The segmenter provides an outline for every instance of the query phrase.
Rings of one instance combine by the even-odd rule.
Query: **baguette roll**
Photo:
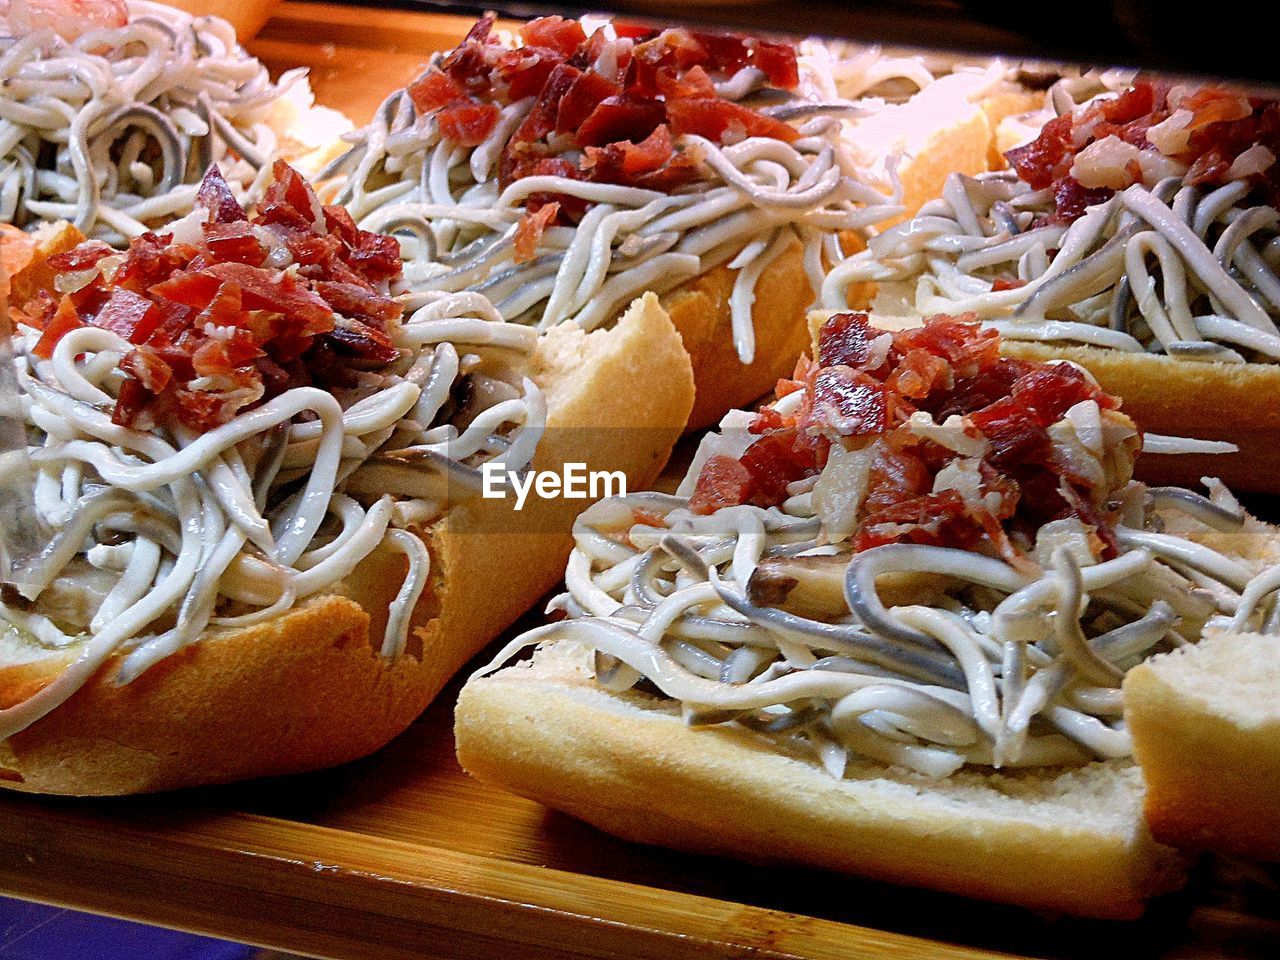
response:
[[[521,514],[512,511],[509,501],[477,500],[458,505],[420,532],[432,556],[430,581],[413,614],[414,628],[407,655],[389,660],[378,653],[389,605],[404,577],[403,558],[377,551],[331,593],[312,598],[282,616],[242,630],[209,635],[123,686],[115,682],[122,657],[112,658],[67,702],[0,746],[0,784],[28,792],[82,795],[132,794],[309,770],[349,761],[379,749],[416,718],[456,670],[554,585],[572,542],[566,532],[584,501],[530,498]],[[534,375],[549,399],[547,441],[535,458],[536,469],[557,469],[566,462],[585,462],[593,469],[623,470],[635,489],[657,478],[692,402],[692,374],[678,337],[654,296],[639,300],[614,329],[589,333],[567,328],[551,332],[539,342]],[[0,640],[0,708],[11,706],[50,683],[79,651],[73,647],[50,653],[7,631]]]
[[[1209,636],[1199,644],[1159,656],[1133,670],[1125,679],[1126,717],[1133,734],[1135,755],[1145,784],[1145,811],[1153,834],[1163,842],[1198,851],[1209,851],[1280,861],[1280,717],[1276,694],[1280,687],[1280,649],[1275,636],[1223,633]]]
[[[448,267],[409,270],[415,289],[491,289],[505,318],[546,327],[568,321],[589,328],[611,324],[634,292],[659,292],[693,360],[697,398],[688,428],[711,427],[725,411],[762,398],[791,369],[804,348],[804,313],[813,303],[825,264],[838,257],[837,235],[854,247],[867,226],[909,212],[940,189],[944,168],[973,174],[987,169],[995,120],[1026,100],[1016,85],[972,71],[944,76],[904,103],[884,103],[873,90],[838,83],[830,51],[813,41],[799,45],[799,59],[789,45],[754,39],[739,62],[722,63],[695,31],[671,30],[615,39],[604,26],[588,38],[576,22],[543,17],[511,36],[482,19],[459,48],[438,58],[417,81],[386,99],[375,118],[325,172],[327,195],[350,207],[360,224],[373,229],[401,229],[411,258],[428,249]],[[512,54],[537,46],[542,65],[558,42],[563,45],[549,80]],[[645,117],[615,111],[606,95],[623,87],[654,113]],[[893,177],[878,165],[885,151],[900,158]],[[696,51],[673,67],[674,50]],[[573,52],[586,71],[561,61]],[[627,68],[633,56],[648,67]],[[724,46],[744,39],[726,34]],[[661,83],[647,76],[657,65]]]
[[[20,326],[15,341],[35,483],[31,502],[52,532],[0,596],[0,783],[29,792],[103,795],[144,792],[313,769],[368,754],[405,729],[458,667],[535,602],[556,579],[572,542],[567,531],[589,498],[529,492],[524,503],[473,484],[493,459],[524,474],[613,471],[633,486],[654,480],[686,422],[694,397],[689,359],[656,295],[640,297],[613,328],[591,332],[567,326],[540,335],[496,321],[483,297],[449,295],[418,303],[395,292],[400,260],[390,239],[358,231],[333,207],[314,218],[315,196],[296,173],[281,162],[257,212],[249,219],[214,170],[205,180],[201,220],[187,244],[145,237],[120,255],[63,225],[34,236],[11,230],[0,239]],[[261,238],[281,235],[303,252],[323,240],[329,257],[291,274],[273,265]],[[266,398],[263,382],[278,361],[297,379]],[[69,265],[81,287],[60,296]],[[140,288],[137,270],[167,270]]]
[[[456,715],[459,758],[467,770],[630,839],[761,860],[814,865],[1040,909],[1111,918],[1135,917],[1150,897],[1180,886],[1187,859],[1146,827],[1139,736],[1121,686],[1125,676],[1214,630],[1272,629],[1271,599],[1280,564],[1276,530],[1248,516],[1219,481],[1206,481],[1207,495],[1133,480],[1142,437],[1119,403],[1079,367],[1002,357],[998,335],[972,322],[939,316],[919,325],[874,324],[867,315],[839,314],[816,322],[815,355],[761,412],[730,415],[702,445],[676,494],[639,494],[603,502],[580,516],[564,592],[549,607],[568,615],[513,640],[466,683]],[[533,661],[497,669],[531,646]]]
[[[1144,467],[1154,478],[1183,484],[1211,472],[1241,489],[1276,491],[1275,417],[1266,400],[1280,383],[1280,285],[1275,264],[1256,251],[1274,248],[1280,215],[1275,208],[1272,120],[1280,104],[1229,90],[1175,85],[1170,89],[1140,81],[1112,88],[1048,121],[1030,142],[1006,150],[1014,169],[967,178],[956,173],[910,224],[888,229],[832,270],[824,286],[823,305],[833,309],[873,307],[877,312],[910,316],[972,313],[1002,334],[1008,355],[1033,359],[1064,358],[1080,364],[1126,403],[1126,411],[1147,431],[1234,442],[1241,453],[1214,466],[1201,457],[1158,457]],[[1232,110],[1234,127],[1215,119]],[[1209,161],[1224,151],[1222,164],[1209,170]],[[1077,79],[1076,92],[1090,87]]]
[[[637,693],[618,695],[602,690],[593,678],[588,650],[558,643],[538,650],[533,660],[467,683],[455,712],[459,759],[467,772],[629,840],[766,863],[800,864],[1058,913],[1120,919],[1138,917],[1149,897],[1181,886],[1187,858],[1153,840],[1143,818],[1143,786],[1136,766],[1120,761],[1098,762],[1079,769],[960,775],[941,781],[872,763],[853,762],[838,781],[812,760],[781,754],[774,744],[744,729],[694,730],[663,701]]]

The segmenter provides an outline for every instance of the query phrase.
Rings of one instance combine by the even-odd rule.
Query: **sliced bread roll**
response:
[[[637,693],[613,695],[594,683],[583,648],[563,642],[538,649],[533,660],[469,682],[462,692],[455,716],[459,759],[468,772],[629,839],[765,862],[800,863],[1049,911],[1110,918],[1135,918],[1148,898],[1181,883],[1182,857],[1153,840],[1142,817],[1143,787],[1136,766],[1120,760],[1073,769],[986,775],[967,771],[940,781],[870,763],[852,765],[840,781],[812,762],[778,752],[776,745],[740,728],[690,729],[671,705]]]
[[[734,349],[729,301],[736,272],[721,266],[664,294],[663,301],[692,358],[697,394],[688,429],[700,429],[715,425],[726,411],[747,405],[773,390],[779,379],[790,375],[809,341],[804,316],[816,297],[805,272],[800,243],[796,242],[764,272],[757,286],[754,311],[757,346],[755,361],[743,366]],[[902,104],[890,104],[848,127],[845,139],[862,174],[887,192],[893,188],[883,162],[890,154],[897,157],[896,177],[901,181],[904,212],[889,223],[898,222],[916,213],[922,205],[940,194],[947,175],[957,172],[973,175],[1004,164],[993,150],[996,124],[1008,114],[1029,109],[1042,97],[1006,82],[988,90],[981,74],[965,73],[942,77]],[[843,237],[847,251],[861,245],[856,235]]]
[[[281,617],[252,627],[205,637],[123,686],[114,682],[123,656],[116,654],[67,702],[0,745],[0,785],[31,792],[89,795],[137,793],[315,769],[355,759],[381,747],[415,719],[455,671],[558,581],[571,545],[570,526],[587,500],[530,498],[519,514],[506,501],[474,500],[461,503],[421,534],[431,553],[431,579],[414,614],[416,629],[407,654],[391,661],[378,655],[389,604],[404,579],[403,556],[375,551],[336,592],[312,598]],[[541,339],[530,373],[548,397],[548,426],[533,466],[546,471],[577,461],[594,470],[623,470],[634,487],[654,480],[686,422],[693,391],[689,360],[672,325],[652,295],[645,296],[611,330],[586,333],[577,328],[561,327]],[[8,630],[0,633],[0,709],[12,706],[51,682],[81,650],[76,646],[49,651]]]
[[[1219,455],[1183,455],[1151,457],[1141,461],[1144,475],[1168,483],[1196,485],[1203,476],[1216,476],[1235,489],[1280,492],[1280,406],[1269,399],[1280,395],[1280,364],[1189,361],[1161,354],[1133,353],[1089,347],[1010,341],[1002,342],[1002,353],[1031,360],[1067,359],[1089,370],[1104,390],[1123,398],[1125,411],[1147,432],[1230,442],[1239,446],[1239,453]]]
[[[1198,643],[1154,658],[1130,671],[1124,683],[1126,715],[1147,789],[1146,814],[1154,835],[1177,846],[1277,860],[1280,854],[1280,638],[1255,634],[1244,635],[1219,633]]]
[[[1214,476],[1236,490],[1280,491],[1280,444],[1275,443],[1280,427],[1280,406],[1266,403],[1265,398],[1280,394],[1280,364],[1239,364],[1184,360],[1160,354],[1134,353],[1083,346],[1054,345],[1002,339],[1002,354],[1032,361],[1068,360],[1088,370],[1106,392],[1123,398],[1124,411],[1147,433],[1233,443],[1240,449],[1238,453],[1161,455],[1140,458],[1136,469],[1140,478],[1148,481],[1198,487],[1202,477]],[[875,313],[874,323],[887,330],[897,330],[920,324],[924,318]],[[809,313],[810,348],[816,351],[816,333],[832,312],[818,309]],[[1224,419],[1224,409],[1237,410],[1239,415]]]

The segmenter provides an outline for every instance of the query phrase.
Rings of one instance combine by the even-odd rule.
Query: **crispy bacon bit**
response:
[[[555,130],[559,133],[576,133],[601,105],[610,98],[620,96],[623,92],[622,85],[593,71],[576,72],[566,92],[556,106]],[[574,71],[574,67],[564,67],[564,71]],[[579,134],[579,142],[586,143]]]
[[[333,326],[334,316],[332,309],[321,297],[289,273],[242,263],[232,262],[211,265],[200,272],[206,277],[211,277],[239,288],[246,309],[262,309],[288,316],[298,325],[305,336],[327,332]]]
[[[871,470],[869,486],[864,502],[864,507],[868,514],[873,516],[901,501],[921,495],[930,489],[932,480],[928,466],[922,457],[910,447],[900,447],[888,442],[879,449]]]
[[[696,151],[675,148],[671,136],[693,132],[721,143],[726,136],[765,136],[792,142],[799,134],[793,127],[717,95],[714,83],[750,66],[760,69],[775,88],[793,90],[800,83],[794,46],[735,34],[670,29],[658,33],[648,28],[614,24],[615,40],[602,29],[588,37],[579,21],[547,16],[530,21],[520,30],[523,45],[512,50],[492,38],[493,18],[479,20],[464,42],[407,88],[419,115],[435,113],[443,139],[465,146],[477,146],[493,131],[502,107],[535,96],[534,107],[507,143],[499,160],[499,181],[504,187],[520,178],[549,174],[670,191],[706,175]],[[584,202],[535,194],[525,202],[529,210],[560,202],[559,218],[567,223],[585,211]]]
[[[752,492],[752,481],[750,472],[741,462],[725,455],[713,455],[705,462],[690,501],[690,509],[696,513],[709,514],[721,508],[746,503]]]
[[[868,370],[872,352],[872,341],[883,335],[872,331],[866,313],[846,313],[833,315],[819,330],[818,356],[820,363],[826,366],[846,365]]]
[[[925,399],[937,390],[950,388],[954,382],[955,367],[942,357],[925,349],[913,348],[908,351],[900,362],[898,367],[885,383],[887,387],[905,397],[915,400]]]
[[[111,247],[102,241],[88,240],[70,250],[49,258],[49,265],[59,272],[72,273],[95,267],[101,260],[115,253]]]
[[[63,296],[52,316],[45,322],[42,333],[33,351],[35,355],[44,359],[50,359],[58,341],[68,332],[84,325],[80,319],[70,296]]]
[[[1003,277],[999,277],[992,283],[991,292],[997,292],[1018,289],[1026,285],[1027,281],[1021,278]]]
[[[461,102],[442,109],[437,115],[441,133],[444,138],[466,147],[474,147],[484,142],[497,124],[500,111],[492,104]]]
[[[149,393],[160,394],[167,388],[173,378],[173,370],[154,348],[144,344],[123,358],[120,364],[121,370],[132,377],[136,381]]]
[[[671,161],[675,153],[669,129],[665,124],[659,124],[648,137],[638,143],[627,141],[609,144],[602,148],[587,147],[584,168],[592,173],[593,179],[620,182],[632,181],[661,169]]]
[[[883,433],[887,427],[888,409],[885,385],[866,373],[848,366],[833,366],[820,369],[810,383],[812,410],[803,425],[811,433],[823,432],[843,437],[858,437]]]
[[[400,261],[396,240],[359,230],[344,209],[322,207],[307,183],[283,162],[276,163],[273,182],[253,218],[238,205],[216,167],[210,169],[196,196],[205,216],[200,244],[175,244],[171,236],[146,233],[135,239],[116,270],[98,272],[88,284],[56,301],[50,294],[28,303],[27,314],[38,313],[42,333],[34,352],[48,358],[61,336],[86,323],[112,331],[136,347],[119,364],[125,375],[113,414],[114,423],[143,429],[176,421],[201,432],[227,422],[240,411],[295,385],[333,386],[349,378],[351,369],[383,366],[399,356],[386,330],[401,314],[401,306],[388,295],[387,283],[399,275]],[[89,241],[53,260],[61,275],[90,269],[115,252],[96,241]],[[267,264],[269,249],[282,246],[295,257],[286,269]]]
[[[661,124],[669,111],[660,101],[624,93],[604,98],[578,128],[575,140],[582,147],[602,147],[615,142],[639,142],[645,140]]]
[[[782,89],[795,89],[799,83],[798,65],[794,50],[789,44],[755,39],[752,43],[752,63],[763,71],[771,84]]]
[[[111,292],[105,304],[93,319],[93,325],[112,331],[130,343],[138,344],[146,341],[154,332],[162,320],[162,315],[147,298],[124,288],[116,287]]]
[[[1040,363],[1000,357],[999,336],[967,318],[933,317],[922,326],[892,333],[873,329],[865,313],[833,315],[818,332],[819,362],[801,361],[795,379],[780,382],[779,395],[806,390],[799,408],[785,416],[773,407],[762,408],[747,428],[757,438],[737,460],[723,456],[710,458],[699,477],[690,508],[705,513],[741,502],[778,507],[787,497],[790,483],[818,474],[833,443],[875,452],[852,544],[856,551],[893,541],[983,549],[1019,566],[1031,563],[1025,552],[1040,524],[1070,515],[1095,528],[1103,549],[1113,548],[1111,491],[1080,474],[1079,463],[1056,446],[1052,430],[1076,404],[1091,401],[1117,425],[1133,426],[1118,411],[1119,403],[1076,366],[1064,363]],[[984,442],[983,456],[963,455],[926,433],[916,432],[912,414],[926,411],[936,426],[958,415],[963,438]]]
[[[751,476],[752,500],[763,505],[779,503],[787,497],[787,485],[808,475],[816,467],[812,449],[797,442],[798,436],[794,427],[784,427],[779,429],[767,431],[745,451],[739,461]]]
[[[262,242],[254,232],[247,219],[232,222],[214,222],[202,224],[202,230],[205,244],[220,260],[248,264],[262,263],[264,252]]]
[[[1069,224],[1082,216],[1088,207],[1107,201],[1115,192],[1109,187],[1086,188],[1069,174],[1053,185],[1053,192],[1055,204],[1055,213],[1052,221],[1056,223]],[[1134,182],[1140,181],[1142,176],[1134,177]]]
[[[701,98],[668,101],[667,112],[672,130],[677,134],[697,134],[719,143],[730,133],[738,137],[750,136],[767,137],[789,142],[799,139],[799,131],[785,123],[763,115],[739,104],[719,99]]]
[[[1004,154],[1021,179],[1036,189],[1053,188],[1055,200],[1055,222],[1071,223],[1089,206],[1107,200],[1115,191],[1110,186],[1085,189],[1071,174],[1077,156],[1096,143],[1111,136],[1140,150],[1156,152],[1186,167],[1187,183],[1219,185],[1229,181],[1232,162],[1247,150],[1259,144],[1280,157],[1280,102],[1221,88],[1176,85],[1163,81],[1140,80],[1116,97],[1102,99],[1047,122],[1037,138]],[[1280,164],[1273,163],[1245,177],[1268,205],[1280,205]],[[1131,160],[1114,174],[1136,184],[1155,174],[1146,174],[1141,164]],[[1167,122],[1178,127],[1176,136],[1162,126],[1163,136],[1151,129]]]
[[[888,505],[868,517],[857,534],[854,545],[855,550],[863,550],[888,543],[906,542],[937,546],[971,548],[983,538],[986,528],[977,514],[985,511],[973,509],[961,494],[954,490],[942,490],[904,499]]]
[[[553,202],[533,212],[526,212],[519,221],[513,242],[514,250],[513,259],[515,263],[524,263],[534,259],[539,244],[546,227],[555,221],[560,209],[559,203]]]
[[[218,169],[215,165],[208,170],[197,192],[196,205],[207,211],[209,224],[226,224],[247,221],[248,217]]]
[[[894,335],[894,350],[896,354],[905,354],[915,349],[921,349],[948,362],[957,378],[972,377],[999,362],[1000,337],[997,332],[980,327],[972,313],[955,318],[946,318],[901,331]]]
[[[571,57],[586,40],[586,35],[580,23],[575,20],[566,20],[558,16],[540,17],[528,22],[521,29],[521,37],[528,46],[549,48],[566,57]]]
[[[441,108],[449,104],[466,98],[466,90],[449,75],[438,70],[434,70],[426,72],[408,86],[407,91],[418,112],[424,113]]]

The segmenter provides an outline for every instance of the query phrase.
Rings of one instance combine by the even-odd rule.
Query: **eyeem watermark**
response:
[[[585,463],[575,462],[565,463],[560,471],[548,470],[542,471],[528,470],[523,473],[507,470],[502,463],[487,462],[481,467],[483,478],[482,497],[489,499],[504,499],[508,488],[515,492],[514,510],[521,511],[531,491],[542,499],[598,499],[627,495],[626,476],[622,471],[589,471]]]

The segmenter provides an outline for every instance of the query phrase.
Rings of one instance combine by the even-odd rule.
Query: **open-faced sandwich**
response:
[[[659,292],[693,359],[698,390],[690,427],[711,426],[727,409],[758,399],[791,370],[808,339],[804,321],[829,264],[844,258],[840,241],[937,194],[945,170],[986,171],[994,128],[981,103],[1018,89],[1000,70],[956,72],[939,80],[917,59],[835,51],[741,35],[553,18],[535,19],[510,35],[487,17],[407,88],[388,97],[369,126],[350,136],[352,148],[324,171],[337,202],[347,205],[361,227],[404,234],[413,289],[485,292],[507,319],[548,329],[567,321],[589,330],[610,324],[639,291]],[[901,158],[896,169],[882,167],[887,152]],[[918,109],[902,88],[920,91]]]
[[[258,179],[270,176],[271,162],[280,156],[310,173],[332,156],[328,151],[351,123],[335,111],[314,107],[305,69],[290,70],[273,83],[264,65],[241,49],[231,25],[215,16],[195,17],[167,5],[139,0],[12,0],[0,9],[4,95],[0,99],[0,222],[26,227],[45,221],[70,220],[85,234],[120,243],[190,211],[206,169],[217,163],[237,199]]]
[[[27,233],[5,238],[29,263],[14,275],[14,354],[27,446],[5,455],[10,467],[27,458],[34,472],[33,510],[45,533],[41,550],[16,561],[0,596],[0,783],[20,790],[84,794],[128,793],[315,768],[367,754],[401,731],[463,662],[553,585],[570,545],[568,530],[584,499],[539,500],[514,513],[510,499],[483,499],[484,471],[560,470],[568,462],[627,474],[632,485],[653,479],[683,427],[692,402],[692,371],[677,334],[652,295],[636,302],[615,328],[590,334],[570,326],[546,333],[506,322],[480,293],[406,293],[397,240],[358,229],[341,207],[323,207],[298,173],[277,160],[257,208],[250,215],[214,166],[194,194],[194,210],[159,234],[143,233],[120,252],[96,239],[66,248],[67,226],[50,239],[62,251],[49,256]]]
[[[879,285],[873,306],[881,313],[921,317],[940,312],[973,312],[1003,334],[1009,355],[1034,358],[1065,357],[1087,367],[1107,390],[1124,398],[1126,410],[1146,429],[1233,441],[1244,453],[1223,463],[1220,473],[1234,484],[1251,489],[1280,489],[1279,406],[1271,401],[1280,385],[1280,103],[1233,90],[1142,79],[1076,105],[1066,84],[1054,100],[1060,111],[1031,141],[1008,151],[1011,170],[974,176],[952,175],[941,198],[925,205],[914,219],[884,231],[828,275],[822,301],[833,310],[866,302],[867,282]],[[1203,458],[1172,458],[1155,465],[1185,481],[1219,468]]]
[[[864,314],[844,313],[822,323],[816,353],[759,413],[736,413],[704,441],[680,490],[604,500],[579,517],[564,593],[551,604],[566,618],[519,636],[464,687],[457,712],[458,755],[467,770],[627,838],[758,860],[802,863],[1054,911],[1106,917],[1135,917],[1149,896],[1179,884],[1182,855],[1154,840],[1144,819],[1144,777],[1132,757],[1183,756],[1181,739],[1162,744],[1153,721],[1128,723],[1125,675],[1149,658],[1191,661],[1203,636],[1222,650],[1243,632],[1272,629],[1280,547],[1273,529],[1249,517],[1218,480],[1208,480],[1206,494],[1133,480],[1145,435],[1088,372],[1075,364],[1002,357],[1000,335],[969,319],[940,316],[896,333],[876,328]],[[1265,777],[1253,784],[1252,807],[1275,802]],[[532,660],[492,672],[528,646],[536,646]],[[1169,803],[1154,777],[1149,803]],[[1246,795],[1246,760],[1233,787]],[[1231,679],[1205,683],[1225,695]]]

